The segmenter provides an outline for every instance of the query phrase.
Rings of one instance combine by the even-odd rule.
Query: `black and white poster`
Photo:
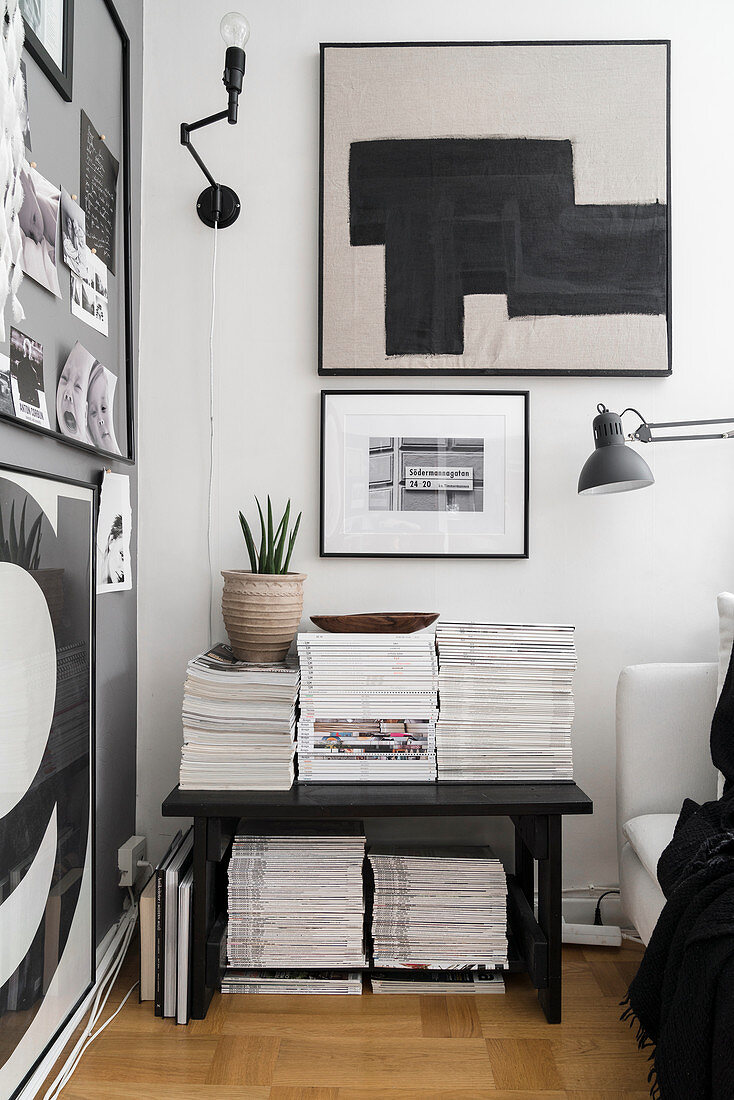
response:
[[[0,633],[0,758],[3,762],[0,789],[0,1096],[13,1097],[95,981],[93,909],[93,730],[94,542],[96,491],[93,486],[0,467],[0,603],[3,627]]]
[[[321,485],[321,556],[490,557],[526,557],[528,553],[528,394],[524,392],[404,392],[323,391],[322,398]]]
[[[43,346],[20,331],[11,327],[10,334],[10,359],[11,389],[15,415],[20,419],[41,427],[50,428],[45,394],[43,364]]]
[[[85,212],[86,224],[86,241],[89,248],[95,248],[98,259],[115,275],[115,244],[117,185],[119,162],[111,153],[105,141],[92,124],[85,112],[81,111],[80,160],[80,202]]]
[[[130,590],[132,586],[132,568],[130,556],[132,513],[130,498],[130,481],[128,476],[106,471],[103,480],[97,529],[97,595],[115,591]]]
[[[57,297],[61,297],[61,293],[56,264],[56,249],[60,200],[60,191],[31,166],[25,166],[20,175],[23,193],[23,198],[18,218],[22,236],[22,261],[24,273]]]
[[[320,326],[320,373],[470,373],[584,375],[663,375],[670,372],[668,42],[628,42],[322,45],[322,108]]]

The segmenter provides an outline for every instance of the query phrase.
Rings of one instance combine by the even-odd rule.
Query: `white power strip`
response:
[[[621,927],[613,926],[578,924],[567,923],[564,918],[562,925],[562,943],[573,943],[590,945],[611,946],[620,947],[622,943]]]

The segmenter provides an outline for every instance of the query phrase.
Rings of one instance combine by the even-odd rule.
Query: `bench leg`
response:
[[[562,938],[561,882],[562,876],[561,815],[546,816],[548,841],[547,859],[538,860],[538,922],[548,941],[548,985],[538,990],[538,998],[549,1023],[560,1023],[562,1011]]]

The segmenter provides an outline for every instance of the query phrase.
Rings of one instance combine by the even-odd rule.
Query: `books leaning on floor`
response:
[[[433,634],[335,634],[299,633],[298,650],[301,673],[300,718],[298,728],[298,755],[299,779],[307,781],[428,781],[436,778],[435,737],[437,710],[437,664]]]
[[[262,826],[242,820],[234,838],[228,872],[228,906],[227,957],[229,967],[236,970],[263,969],[352,970],[365,966],[363,866],[365,845],[364,831],[358,822],[272,823]],[[237,977],[228,969],[224,984],[231,984]]]
[[[536,624],[493,624],[438,622],[436,634],[439,662],[440,715],[436,732],[438,780],[489,781],[556,781],[573,779],[571,732],[574,710],[572,679],[576,664],[573,626]]]
[[[184,739],[180,771],[180,789],[230,790],[234,789],[289,790],[294,778],[296,711],[299,683],[299,672],[296,662],[262,665],[236,661],[229,646],[220,644],[189,662],[185,683],[182,715]]]
[[[368,855],[375,882],[372,922],[373,955],[375,968],[423,968],[429,970],[464,970],[506,968],[507,964],[507,883],[503,865],[487,846],[451,846],[429,847],[371,846]]]
[[[189,1020],[191,995],[190,965],[193,871],[193,831],[190,827],[185,834],[178,832],[140,895],[140,1001],[153,1000],[156,1016],[175,1017],[181,1024]]]

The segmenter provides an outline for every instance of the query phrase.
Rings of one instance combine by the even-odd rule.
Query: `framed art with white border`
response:
[[[529,438],[529,395],[527,391],[322,391],[321,424],[321,556],[522,558],[528,556]]]

